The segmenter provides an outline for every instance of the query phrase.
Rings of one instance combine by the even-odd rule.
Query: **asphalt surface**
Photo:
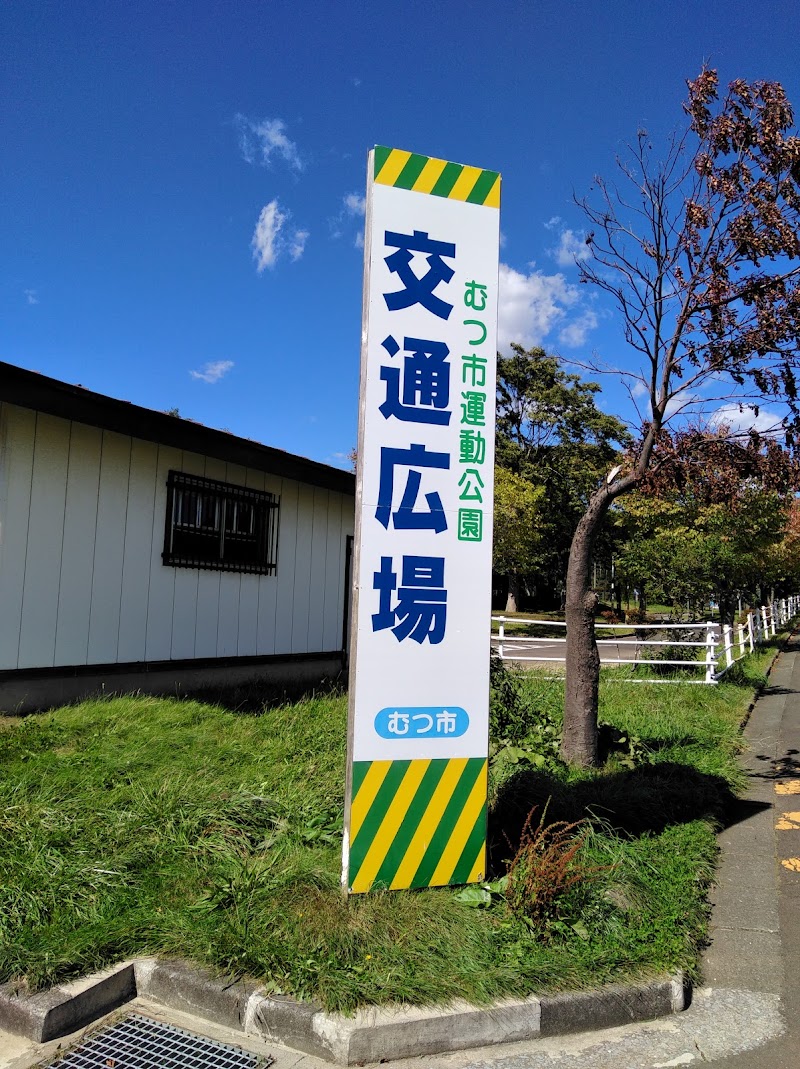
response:
[[[533,639],[516,637],[513,630],[505,635],[503,642],[503,659],[523,666],[550,665],[563,662],[565,657],[565,632],[563,628],[554,628],[552,637],[548,636]],[[659,630],[655,624],[649,635],[649,641],[630,633],[621,635],[618,642],[612,640],[613,636],[609,636],[598,643],[601,664],[613,664],[622,661],[636,661],[639,656],[652,656],[646,650],[655,640],[660,642],[688,638],[705,641],[705,627],[701,624],[697,632],[690,635],[685,631],[669,629]],[[499,647],[499,636],[493,633],[491,641],[492,651],[497,654]],[[718,625],[714,627],[715,640],[720,643],[720,630]],[[703,677],[698,668],[698,679]],[[718,657],[723,657],[718,647]],[[734,652],[739,653],[737,645]]]
[[[506,637],[503,643],[504,660],[522,664],[531,663],[563,663],[565,654],[565,643],[542,638],[524,642]],[[598,646],[601,663],[613,663],[623,659],[635,659],[642,646],[647,645],[642,642],[621,643]],[[499,642],[494,636],[492,642],[492,650],[497,653]]]

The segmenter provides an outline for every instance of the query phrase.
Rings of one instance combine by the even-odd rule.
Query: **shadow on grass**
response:
[[[180,697],[187,698],[218,706],[237,714],[257,716],[266,710],[314,698],[335,698],[347,693],[347,673],[343,671],[333,678],[327,678],[312,684],[277,684],[267,679],[257,679],[236,684],[216,685],[182,688]]]
[[[533,808],[540,814],[547,805],[547,823],[588,818],[611,828],[620,835],[633,837],[660,833],[671,825],[706,819],[722,827],[740,823],[769,805],[737,798],[723,779],[678,763],[665,762],[568,782],[546,772],[530,769],[520,770],[502,785],[490,810],[488,836],[490,871],[500,873],[517,849],[526,819]]]

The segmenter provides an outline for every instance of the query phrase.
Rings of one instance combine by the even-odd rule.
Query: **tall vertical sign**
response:
[[[500,177],[497,173],[379,146],[369,155],[358,457],[356,535],[343,883],[348,892],[467,883],[482,879],[485,869],[495,377]]]

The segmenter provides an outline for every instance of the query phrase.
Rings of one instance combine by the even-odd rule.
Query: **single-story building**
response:
[[[165,413],[150,410],[0,362],[0,709],[28,711],[100,691],[139,690],[162,693],[265,676],[279,685],[316,680],[341,670],[346,648],[355,482],[350,473]]]

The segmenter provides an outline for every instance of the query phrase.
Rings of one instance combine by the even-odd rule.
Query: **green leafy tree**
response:
[[[675,605],[688,603],[699,608],[712,597],[719,603],[722,620],[731,623],[737,596],[746,594],[765,584],[774,562],[774,548],[786,534],[790,505],[799,482],[798,466],[790,454],[775,441],[753,433],[743,439],[731,438],[728,427],[721,427],[713,434],[694,429],[673,435],[661,432],[658,459],[639,489],[625,498],[619,511],[631,536],[618,558],[618,567],[629,583],[644,586]]]
[[[800,502],[794,497],[788,504],[786,522],[781,540],[770,549],[764,573],[764,583],[771,591],[777,591],[781,596],[795,592],[800,584]]]
[[[598,409],[595,399],[600,387],[560,368],[559,360],[538,347],[527,350],[515,344],[509,357],[498,356],[497,401],[496,484],[504,495],[504,505],[495,511],[495,545],[498,546],[498,530],[514,530],[516,539],[527,548],[512,555],[507,547],[495,552],[495,570],[509,575],[510,599],[518,603],[521,576],[535,573],[538,580],[554,588],[562,584],[573,531],[602,473],[618,458],[620,448],[632,443],[624,424]],[[510,496],[515,491],[522,495],[525,484],[539,491],[536,508],[529,493],[524,499],[537,530],[533,540],[523,537]],[[510,472],[516,480],[505,479],[501,472]]]
[[[677,606],[689,605],[696,613],[713,598],[718,602],[722,621],[732,622],[737,595],[746,595],[767,583],[773,566],[773,551],[786,533],[787,509],[780,495],[772,490],[746,488],[734,507],[722,503],[701,504],[695,500],[688,507],[678,494],[655,498],[635,493],[626,500],[625,509],[629,519],[635,519],[635,533],[617,559],[618,571],[628,584],[649,589],[651,595]]]
[[[509,589],[506,611],[517,611],[520,603],[521,584],[523,577],[536,571],[541,565],[544,553],[544,534],[546,523],[544,517],[545,489],[506,468],[495,467],[493,563],[494,570],[509,577]]]

